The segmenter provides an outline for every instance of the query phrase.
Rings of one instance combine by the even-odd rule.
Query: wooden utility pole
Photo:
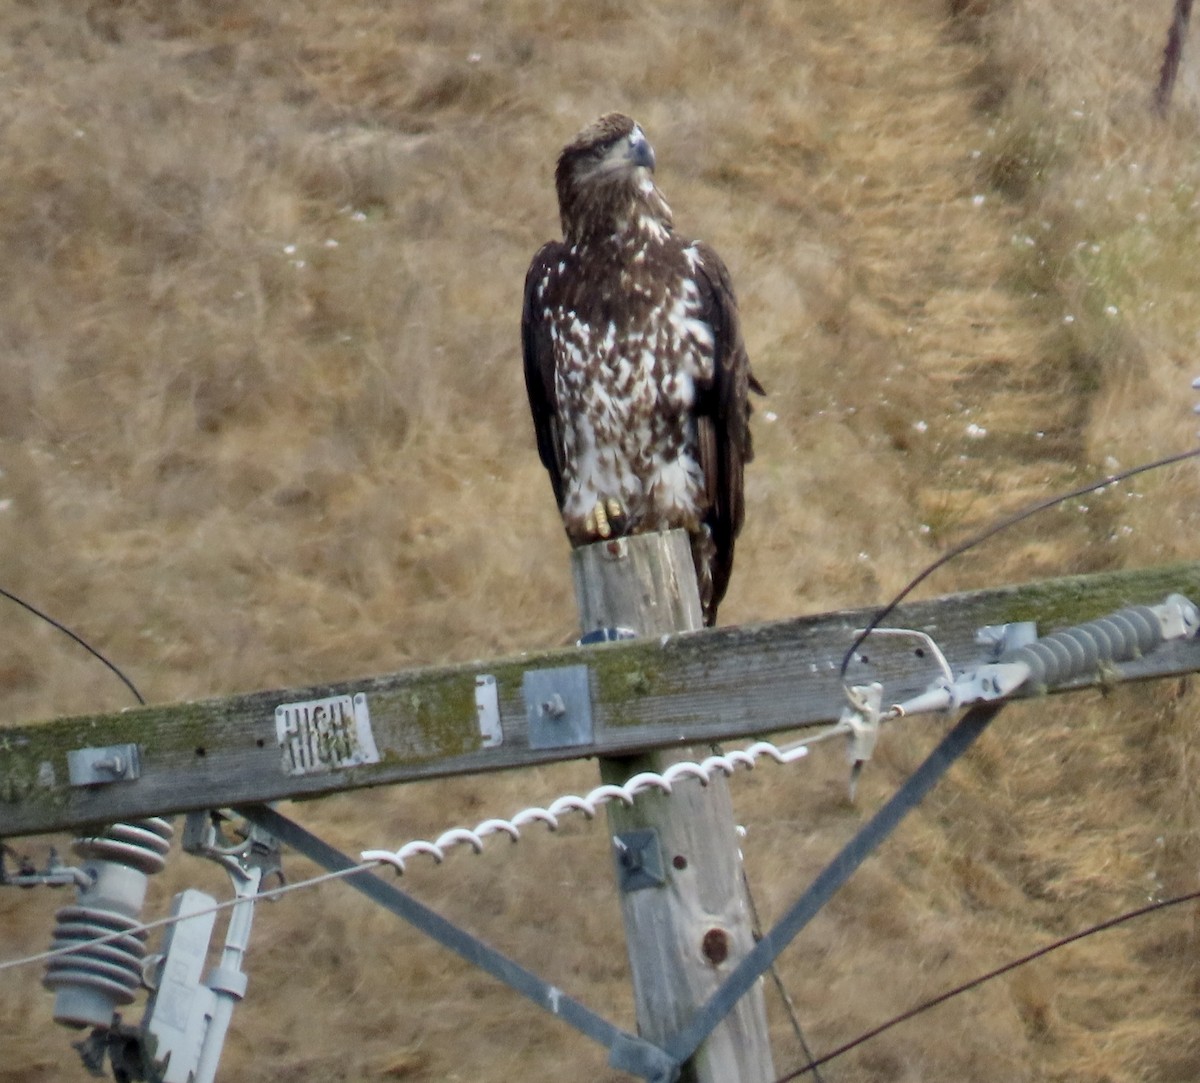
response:
[[[754,943],[729,790],[724,778],[716,777],[705,786],[694,780],[678,783],[670,796],[655,792],[641,794],[631,808],[612,802],[608,807],[640,1036],[660,1046],[682,1029]],[[573,552],[573,571],[583,633],[603,628],[627,628],[643,638],[696,630],[703,625],[688,537],[682,530],[597,543]],[[689,1083],[762,1083],[775,1079],[761,985],[743,998],[684,1067],[681,1078]],[[701,760],[710,753],[704,748],[686,748],[599,761],[604,782],[620,784],[641,771],[662,772],[678,759]]]

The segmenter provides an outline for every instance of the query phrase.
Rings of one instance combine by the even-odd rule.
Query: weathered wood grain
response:
[[[652,832],[664,883],[620,894],[639,1035],[661,1047],[682,1030],[754,945],[751,909],[746,892],[728,780],[716,776],[705,787],[696,782],[677,785],[671,795],[644,792],[629,808],[617,802],[605,806],[614,845],[632,832]],[[647,637],[703,625],[689,542],[683,530],[666,534],[645,535],[574,551],[572,559],[581,628],[628,627]],[[682,1077],[697,1083],[767,1083],[775,1078],[761,986],[743,996],[684,1066]],[[603,781],[621,785],[643,770],[661,774],[677,759],[703,760],[708,749],[658,750],[634,757],[600,759]]]
[[[863,608],[752,626],[719,629],[582,648],[569,648],[340,682],[0,727],[0,836],[9,838],[141,816],[329,793],[376,785],[508,768],[593,755],[618,755],[690,743],[740,739],[836,720],[845,701],[836,669],[855,629],[864,625],[875,611]],[[1065,578],[947,596],[902,606],[887,624],[921,628],[933,636],[956,667],[979,660],[974,634],[981,625],[1036,619],[1043,633],[1096,618],[1129,604],[1161,602],[1172,591],[1200,600],[1200,562]],[[355,692],[366,696],[381,763],[300,776],[286,774],[275,732],[274,711],[279,704]],[[530,749],[522,682],[525,672],[580,664],[588,666],[594,723],[592,743],[578,747]],[[854,663],[848,676],[855,682],[880,677],[890,702],[922,690],[935,674],[928,658],[917,657],[912,644],[868,642],[869,664]],[[68,786],[67,753],[72,749],[135,742],[141,749],[142,775],[137,781],[82,788]],[[1146,658],[1119,666],[1106,680],[1142,679],[1200,670],[1200,643],[1170,643]],[[497,683],[503,744],[485,749],[478,729],[473,687],[478,674],[491,674]]]

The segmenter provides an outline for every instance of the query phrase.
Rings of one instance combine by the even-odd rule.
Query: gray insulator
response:
[[[1134,606],[1097,620],[1047,635],[1030,644],[1004,653],[998,663],[1023,663],[1029,666],[1033,683],[1053,687],[1077,677],[1096,672],[1103,664],[1131,660],[1155,648],[1164,641],[1161,623],[1153,608],[1146,606]]]
[[[90,906],[73,906],[58,910],[52,950],[78,946],[78,951],[54,957],[49,961],[42,984],[58,992],[55,1007],[55,1020],[71,1026],[108,1025],[116,1007],[132,1001],[140,984],[142,964],[146,952],[139,920]],[[101,944],[92,941],[112,934],[122,934]]]
[[[56,991],[54,1019],[71,1027],[109,1026],[116,1008],[132,1001],[141,984],[145,934],[140,927],[140,913],[146,893],[147,877],[162,870],[174,830],[168,820],[159,817],[113,825],[97,835],[75,839],[72,849],[83,858],[88,884],[79,888],[75,905],[58,910],[53,949],[78,948],[50,959],[42,984]],[[114,938],[95,944],[96,939],[110,936]]]
[[[82,858],[115,862],[138,870],[149,876],[163,870],[174,831],[168,820],[157,817],[126,823],[119,823],[108,826],[100,835],[76,838],[72,844],[72,850]]]

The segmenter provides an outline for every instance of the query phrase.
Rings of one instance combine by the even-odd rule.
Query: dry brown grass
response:
[[[557,147],[584,121],[611,107],[634,112],[656,141],[662,183],[682,227],[721,249],[740,288],[751,355],[771,394],[758,415],[747,528],[723,618],[736,623],[883,600],[939,548],[1025,499],[1193,441],[1187,388],[1200,329],[1194,242],[1200,229],[1199,91],[1188,56],[1167,123],[1146,114],[1169,4],[1060,2],[687,2],[365,4],[119,3],[11,5],[0,10],[0,239],[0,582],[62,617],[121,662],[155,701],[320,680],[561,643],[574,629],[565,547],[523,405],[516,327],[523,271],[534,248],[557,229],[550,176]],[[1013,709],[784,957],[783,970],[814,1047],[825,1050],[923,997],[1086,923],[1196,884],[1195,699],[1186,684]],[[248,1081],[608,1078],[600,1052],[334,884],[261,909],[223,1075]],[[833,1080],[1179,1080],[1196,1078],[1194,914],[1175,912],[1071,948],[879,1039],[827,1068]],[[623,1023],[632,1019],[603,829],[576,827],[410,873],[409,888]],[[768,768],[734,784],[752,881],[766,917],[777,915],[931,745],[929,722],[889,733],[855,807],[845,803],[842,757],[826,751],[792,774]],[[1184,557],[1197,527],[1195,471],[1177,470],[1039,519],[943,573],[933,590]],[[592,784],[587,764],[499,778],[458,780],[303,805],[296,814],[348,850],[401,841]],[[2,713],[10,721],[124,705],[112,676],[12,610],[0,626]],[[33,969],[0,979],[1,1082],[83,1078]],[[48,942],[50,893],[0,893],[0,958]],[[154,912],[186,882],[221,883],[181,856],[155,885]],[[800,1061],[779,1009],[771,1007],[780,1069]]]

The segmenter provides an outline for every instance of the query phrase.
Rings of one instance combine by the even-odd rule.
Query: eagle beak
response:
[[[655,167],[655,157],[653,149],[640,128],[636,126],[628,138],[627,158],[633,166],[646,168],[652,172]]]

